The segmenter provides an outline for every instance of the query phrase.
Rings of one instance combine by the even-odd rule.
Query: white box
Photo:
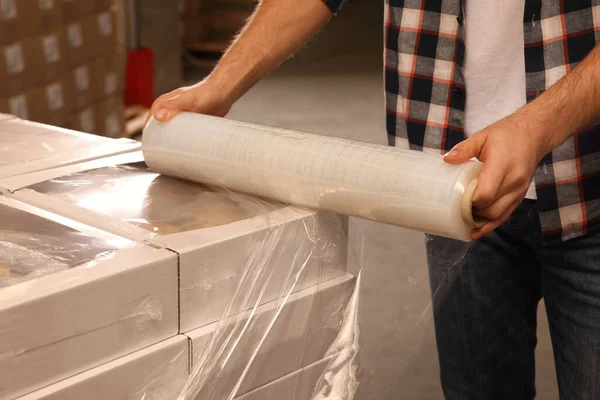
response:
[[[10,114],[8,114],[0,113],[0,121],[2,121],[4,120],[16,118],[16,117]]]
[[[266,253],[273,256],[262,264],[264,268],[274,270],[260,304],[276,299],[285,284],[295,277],[290,275],[291,266],[303,267],[295,291],[344,275],[346,266],[347,235],[343,234],[348,222],[345,218],[329,213],[321,213],[265,202],[257,206],[258,201],[234,194],[220,195],[201,185],[159,175],[148,171],[144,165],[136,164],[144,161],[141,153],[131,153],[0,180],[0,192],[49,211],[139,242],[145,241],[179,253],[180,303],[180,327],[183,332],[207,325],[220,319],[236,289],[251,257],[257,254],[256,247],[265,245],[265,235],[279,235]],[[271,211],[266,218],[266,208]]]
[[[0,333],[0,399],[14,398],[174,336],[178,333],[178,311],[177,256],[169,251],[140,244],[38,209],[12,199],[0,198],[0,276]]]
[[[355,278],[348,274],[323,284],[300,291],[290,296],[268,332],[268,328],[280,304],[277,300],[261,306],[256,310],[256,316],[234,348],[232,342],[222,347],[210,343],[216,331],[226,336],[238,320],[241,327],[247,320],[247,315],[229,321],[228,325],[221,326],[217,323],[186,333],[192,340],[192,367],[199,363],[208,348],[211,354],[223,349],[229,357],[225,366],[216,379],[211,379],[196,398],[201,399],[217,395],[224,398],[230,395],[245,368],[251,360],[252,354],[259,348],[256,358],[250,365],[236,395],[241,395],[309,365],[322,359],[338,335],[346,306],[354,290]],[[265,332],[269,333],[261,344]]]
[[[187,380],[189,371],[189,339],[182,334],[172,338],[67,379],[19,398],[18,400],[167,400],[175,400]]]
[[[134,141],[126,139],[115,140],[33,122],[27,121],[4,114],[0,116],[0,178],[62,166],[112,155],[130,152],[139,150],[140,144]]]
[[[320,378],[330,362],[330,358],[319,361],[257,389],[236,398],[242,400],[310,400],[313,398],[314,390]]]

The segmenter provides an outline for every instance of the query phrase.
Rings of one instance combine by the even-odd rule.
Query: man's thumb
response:
[[[479,156],[484,142],[483,135],[475,135],[470,138],[458,144],[452,149],[444,157],[444,161],[450,164],[460,164],[468,161],[472,158]]]
[[[189,99],[181,93],[163,102],[156,110],[154,114],[155,118],[160,121],[167,121],[171,119],[181,111],[188,111],[189,107]]]

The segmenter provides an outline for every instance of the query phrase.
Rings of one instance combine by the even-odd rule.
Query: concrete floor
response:
[[[335,18],[323,34],[253,89],[233,107],[230,118],[287,128],[378,143],[385,143],[382,77],[382,4],[364,1],[354,4]],[[366,344],[362,349],[361,388],[358,398],[362,400],[388,399],[435,400],[443,398],[438,381],[438,370],[431,314],[427,307],[430,299],[427,277],[423,235],[394,227],[352,219],[350,236],[353,255],[361,249],[361,257],[354,263],[365,268],[361,303],[366,305],[361,314],[361,341]],[[537,377],[538,399],[558,399],[547,321],[541,306],[539,318],[539,341],[537,355]],[[197,70],[186,77],[189,82],[196,79],[203,73]],[[377,320],[386,322],[377,326],[373,325]]]

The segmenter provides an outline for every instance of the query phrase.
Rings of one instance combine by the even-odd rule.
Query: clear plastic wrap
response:
[[[187,344],[184,355],[190,365],[183,369],[181,353],[162,353],[154,345],[78,374],[23,398],[74,400],[82,399],[175,400],[193,399],[296,400],[335,400],[416,398],[426,378],[428,391],[435,386],[437,375],[428,370],[428,377],[419,379],[423,362],[435,369],[432,311],[443,305],[446,290],[459,273],[470,244],[464,243],[432,255],[445,261],[445,280],[437,287],[430,288],[423,235],[381,223],[310,210],[231,191],[227,187],[208,186],[161,175],[151,171],[142,163],[87,168],[83,167],[57,173],[47,172],[32,186],[30,176],[22,188],[9,194],[20,200],[35,199],[38,207],[64,210],[64,217],[89,223],[96,218],[98,230],[112,225],[126,233],[129,225],[141,228],[179,258],[175,269],[179,302],[179,328],[168,341],[184,336]],[[186,301],[201,314],[209,307],[220,310],[215,322],[210,317],[190,328],[185,322],[182,305]],[[69,250],[60,241],[55,246],[57,263],[70,265]],[[0,248],[0,258],[16,257],[12,248]],[[157,364],[130,364],[131,360],[147,360],[149,356]],[[195,270],[195,281],[182,272],[185,267]],[[342,263],[344,269],[332,275],[330,266]],[[189,299],[187,291],[206,293]],[[188,250],[193,247],[201,247],[192,257]],[[17,243],[29,250],[31,243],[26,241]],[[102,252],[82,242],[84,249]],[[306,284],[306,274],[317,275]],[[252,235],[245,233],[253,226]]]
[[[113,140],[93,135],[83,134],[78,132],[14,118],[0,119],[0,178],[86,160],[124,152],[135,151],[140,145],[131,140]]]
[[[109,240],[89,235],[68,227],[26,212],[0,204],[0,219],[1,223],[0,234],[0,289],[56,272],[75,267],[85,267],[96,260],[109,258],[113,252],[128,245],[129,241],[125,240]]]
[[[76,172],[30,186],[29,188],[79,206],[137,226],[156,234],[165,235],[227,224],[256,216],[264,210],[255,206],[256,200],[218,189],[211,189],[203,185],[164,176],[149,171],[144,163],[112,166],[88,171]]]

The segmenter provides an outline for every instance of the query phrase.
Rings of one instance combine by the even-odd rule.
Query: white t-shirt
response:
[[[524,0],[466,0],[465,5],[465,62],[464,75],[466,87],[465,132],[468,137],[491,124],[509,115],[526,104],[526,82],[523,27]],[[535,185],[533,181],[526,196],[530,199],[536,199]]]

